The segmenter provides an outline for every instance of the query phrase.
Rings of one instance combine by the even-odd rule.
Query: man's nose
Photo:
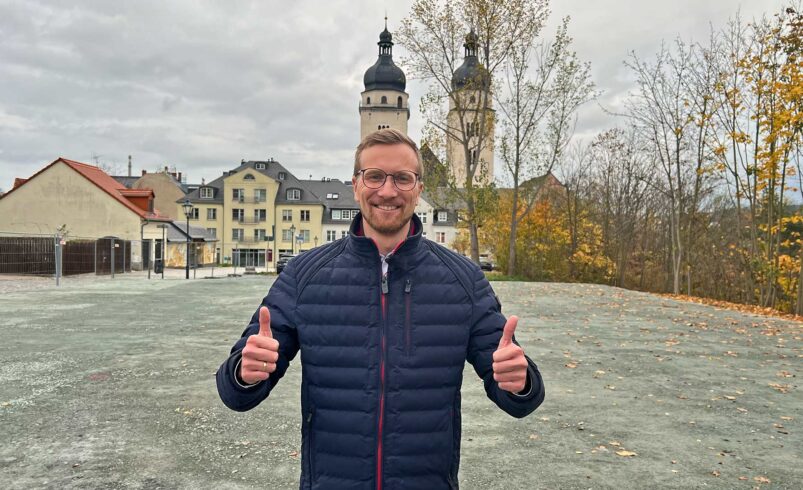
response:
[[[392,175],[387,175],[384,183],[378,190],[378,194],[382,196],[390,196],[397,195],[398,191],[395,186]]]

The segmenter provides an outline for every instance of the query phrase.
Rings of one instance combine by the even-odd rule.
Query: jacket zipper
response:
[[[308,452],[307,457],[309,480],[312,485],[314,482],[314,469],[313,458],[314,452],[313,443],[314,445],[313,428],[312,423],[314,414],[314,410],[310,410],[307,416],[307,429],[308,433],[307,448]]]
[[[407,278],[404,290],[405,296],[405,344],[406,348],[404,353],[409,356],[411,352],[411,280]]]
[[[386,297],[389,291],[387,274],[382,272],[380,264],[380,271],[382,274],[381,283],[381,312],[382,316],[381,333],[380,368],[380,387],[379,414],[377,448],[377,490],[382,490],[382,485],[383,436],[384,410],[385,372],[385,361],[386,341],[385,336],[387,317],[387,302]]]

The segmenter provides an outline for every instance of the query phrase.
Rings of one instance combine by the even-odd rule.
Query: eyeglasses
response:
[[[396,188],[401,191],[409,191],[414,188],[419,178],[418,174],[414,172],[406,170],[400,171],[390,175],[381,169],[371,168],[360,170],[363,182],[366,187],[373,189],[378,189],[383,187],[388,177],[391,177]]]

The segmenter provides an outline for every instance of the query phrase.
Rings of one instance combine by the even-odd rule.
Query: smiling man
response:
[[[517,317],[504,318],[491,287],[476,264],[422,237],[422,226],[414,210],[423,187],[421,158],[415,143],[397,130],[383,129],[367,136],[356,149],[353,188],[361,213],[354,219],[349,236],[311,251],[289,262],[216,375],[219,394],[226,406],[239,411],[252,409],[268,397],[300,350],[302,354],[302,454],[301,489],[427,489],[457,489],[460,448],[460,393],[464,363],[469,361],[483,382],[488,398],[510,415],[523,418],[537,408],[545,397],[540,372],[514,340]]]

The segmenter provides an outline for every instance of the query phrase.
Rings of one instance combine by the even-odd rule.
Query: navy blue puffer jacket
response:
[[[246,411],[262,402],[279,381],[298,352],[302,350],[302,464],[301,489],[358,489],[363,490],[456,489],[460,447],[460,392],[464,364],[467,359],[484,382],[488,397],[510,416],[523,417],[534,411],[545,396],[538,368],[530,361],[528,376],[529,393],[523,397],[500,390],[493,379],[492,356],[499,343],[505,321],[494,293],[478,267],[467,259],[421,237],[421,222],[413,215],[413,227],[419,232],[410,236],[387,259],[389,270],[383,281],[380,255],[372,240],[354,234],[362,218],[356,216],[350,236],[301,255],[289,263],[261,304],[270,308],[272,334],[281,343],[277,369],[266,382],[244,388],[235,377],[246,338],[258,332],[258,311],[216,375],[219,393],[224,403],[233,410]]]

